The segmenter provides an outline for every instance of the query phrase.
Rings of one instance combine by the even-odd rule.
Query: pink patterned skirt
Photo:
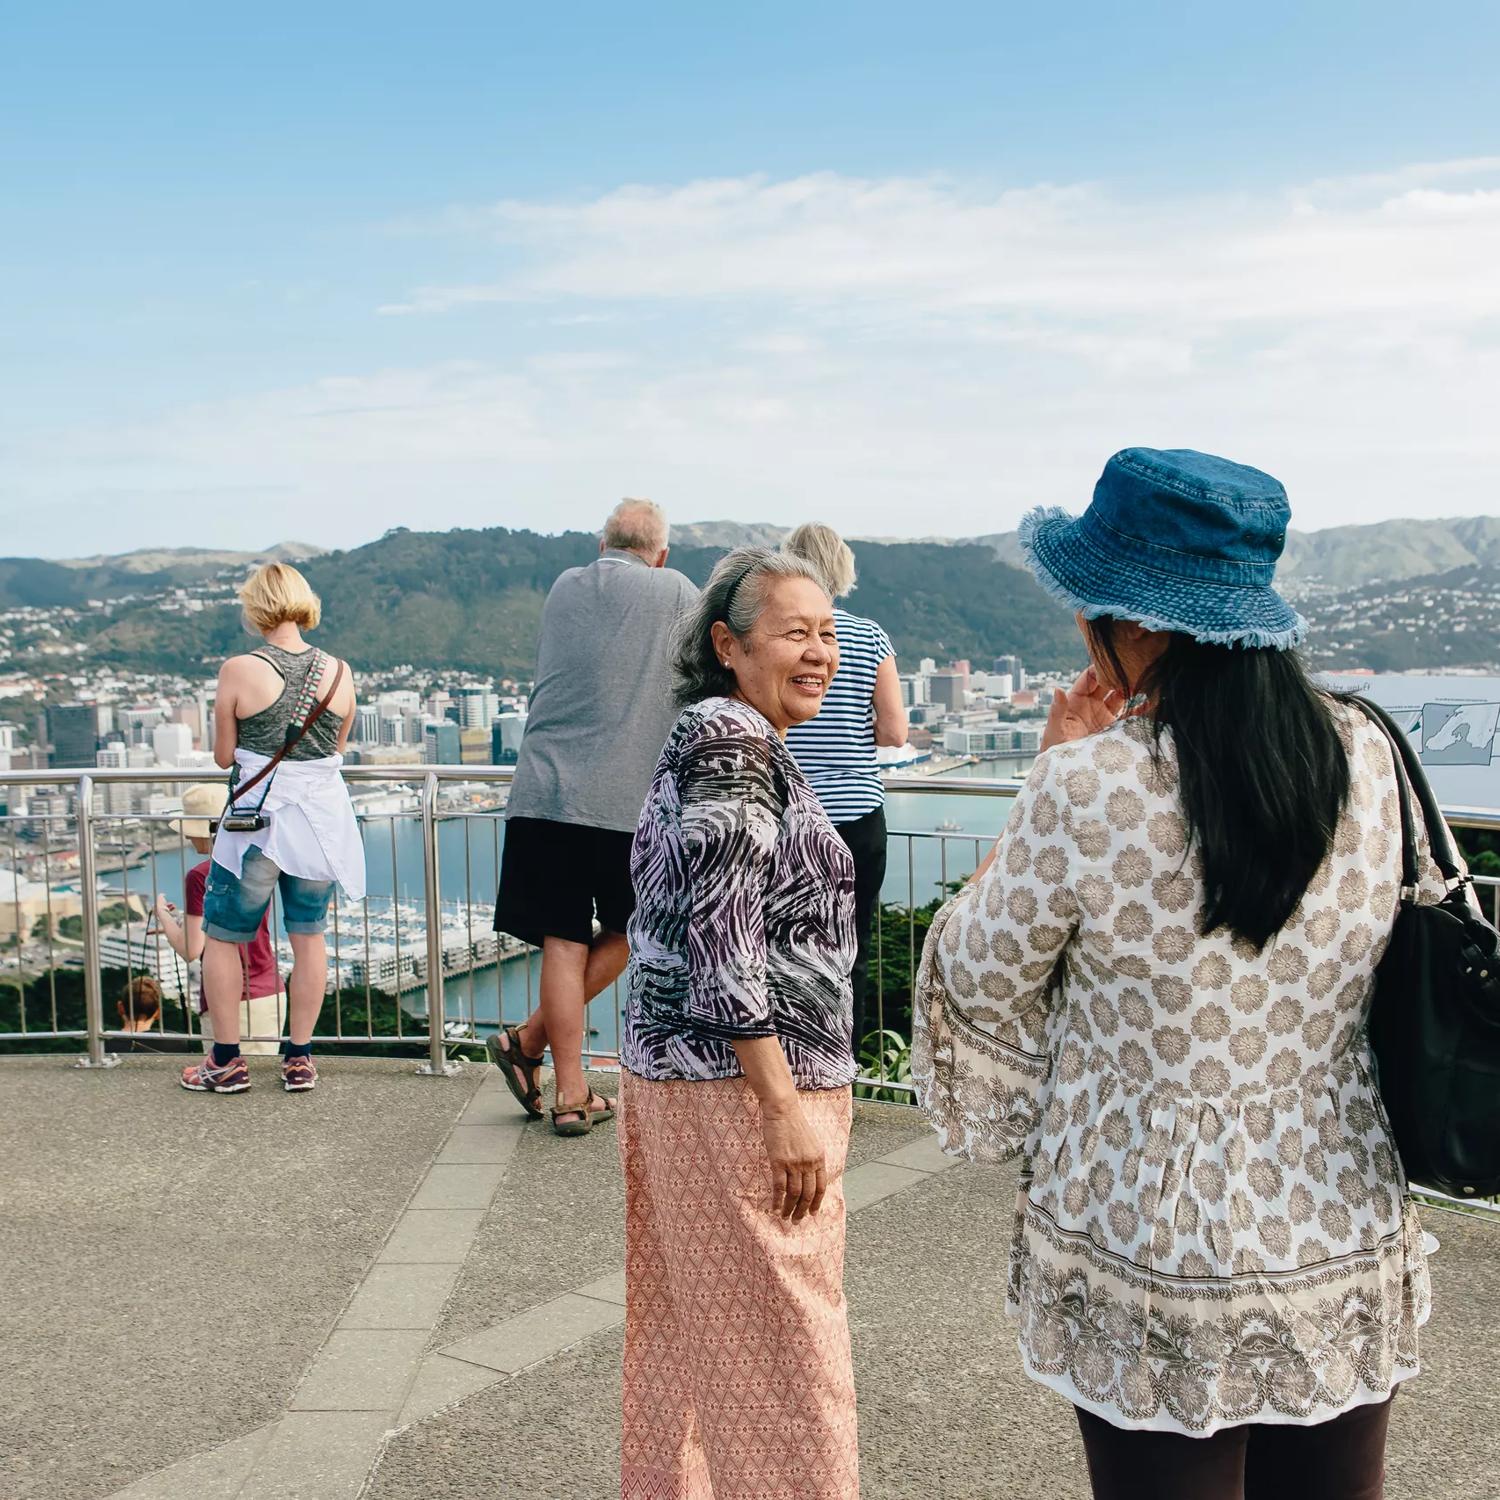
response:
[[[770,1214],[770,1175],[756,1097],[745,1079],[651,1082],[623,1072],[619,1139],[625,1174],[627,1308],[624,1365],[622,1500],[855,1500],[859,1492],[856,1408],[843,1282],[845,1211],[842,1182],[852,1111],[850,1089],[801,1093],[802,1106],[826,1153],[831,1178],[820,1212],[795,1224]]]

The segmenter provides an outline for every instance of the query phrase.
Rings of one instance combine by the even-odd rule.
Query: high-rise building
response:
[[[965,706],[969,677],[967,662],[956,662],[950,668],[932,671],[928,676],[931,702],[953,712],[957,712]]]
[[[488,714],[488,699],[493,696],[486,688],[469,686],[460,690],[458,706],[460,710],[462,727],[466,729],[488,728],[492,716]]]
[[[202,717],[199,705],[195,698],[184,698],[176,701],[172,707],[171,720],[188,728],[192,745],[202,748],[206,743],[203,737]]]
[[[50,766],[60,768],[94,768],[97,742],[97,712],[94,704],[63,704],[50,706],[46,711],[46,737],[50,747]]]
[[[380,744],[381,714],[379,707],[369,705],[359,705],[357,709],[353,737],[358,742],[364,744]]]
[[[461,748],[460,731],[457,725],[446,721],[426,724],[423,731],[424,763],[431,765],[456,765],[461,763]]]
[[[151,744],[157,762],[164,766],[177,766],[192,750],[192,736],[188,725],[178,722],[162,722],[152,729]]]
[[[102,783],[97,793],[100,810],[112,816],[127,816],[131,810],[131,798],[133,789],[129,783]],[[96,765],[101,768],[125,769],[129,763],[127,749],[123,743],[117,741],[106,745],[96,752]]]
[[[498,714],[491,727],[491,747],[492,759],[495,764],[515,764],[525,730],[527,714],[515,711],[506,711]]]
[[[406,745],[407,741],[405,716],[399,713],[389,713],[380,717],[378,741],[381,745],[394,746]]]
[[[10,752],[16,748],[16,726],[11,724],[0,724],[0,752]]]
[[[994,663],[994,669],[996,673],[1008,674],[1011,678],[1012,692],[1024,691],[1026,686],[1025,675],[1022,660],[1019,656],[1013,654],[996,657]]]
[[[116,722],[127,743],[133,745],[149,745],[154,728],[166,719],[167,715],[163,707],[151,705],[137,705],[117,711]]]
[[[928,679],[924,674],[901,674],[900,679],[903,704],[908,708],[930,702]]]

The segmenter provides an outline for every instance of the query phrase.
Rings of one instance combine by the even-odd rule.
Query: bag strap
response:
[[[1360,695],[1348,699],[1382,730],[1392,750],[1402,817],[1403,841],[1403,896],[1408,888],[1415,892],[1420,881],[1408,786],[1414,792],[1421,808],[1432,858],[1446,880],[1451,883],[1462,878],[1451,831],[1443,817],[1419,757],[1407,736],[1383,708]]]
[[[312,708],[303,723],[295,728],[289,726],[285,742],[268,763],[247,782],[234,790],[235,801],[241,799],[255,786],[274,772],[284,758],[302,739],[327,711],[341,683],[345,670],[345,662],[339,658],[333,682],[326,696]]]

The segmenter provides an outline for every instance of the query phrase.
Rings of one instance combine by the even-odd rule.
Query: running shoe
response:
[[[310,1056],[297,1056],[284,1059],[282,1066],[283,1087],[288,1092],[311,1091],[316,1085],[318,1076],[316,1068]]]
[[[187,1090],[199,1092],[235,1093],[247,1091],[251,1085],[248,1067],[243,1057],[236,1057],[222,1067],[214,1067],[211,1058],[207,1057],[183,1069],[180,1079],[181,1086]]]

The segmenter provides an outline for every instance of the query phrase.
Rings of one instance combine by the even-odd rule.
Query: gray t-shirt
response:
[[[633,553],[611,550],[589,565],[562,573],[549,593],[542,616],[536,680],[506,814],[633,833],[662,748],[676,718],[670,665],[676,622],[697,596],[696,586],[676,570],[652,568]]]

